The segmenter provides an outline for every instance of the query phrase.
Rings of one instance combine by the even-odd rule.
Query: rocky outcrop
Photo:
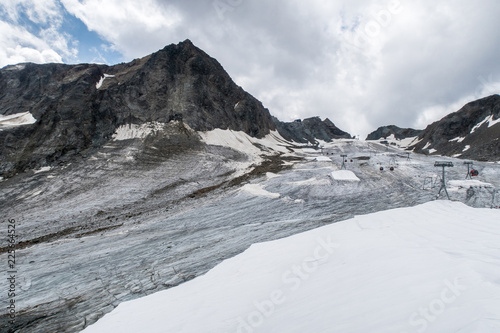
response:
[[[395,139],[399,140],[403,140],[403,139],[412,137],[416,137],[422,134],[423,132],[422,130],[418,130],[409,128],[401,128],[397,126],[393,125],[385,126],[380,127],[375,131],[371,133],[367,136],[366,140],[376,140],[385,139],[393,135]]]
[[[428,126],[420,136],[420,141],[413,146],[414,151],[418,153],[443,155],[463,158],[467,159],[491,161],[500,159],[500,95],[493,95],[467,104],[461,109]]]
[[[274,121],[276,127],[281,136],[287,140],[299,143],[307,143],[316,144],[318,139],[319,140],[330,142],[334,139],[342,139],[340,138],[350,139],[351,135],[337,128],[332,121],[327,118],[323,121],[318,117],[313,117],[302,120],[297,120],[293,122],[282,122],[275,118]]]
[[[0,126],[0,176],[4,178],[25,170],[66,162],[75,158],[88,157],[107,142],[118,127],[127,124],[141,124],[154,121],[164,123],[174,120],[181,120],[194,130],[203,131],[219,128],[243,131],[253,137],[263,137],[276,127],[269,112],[259,101],[236,85],[218,62],[187,40],[176,45],[172,44],[153,54],[128,63],[111,66],[91,64],[74,65],[54,64],[35,65],[30,63],[0,68],[0,115],[5,117],[28,112],[36,119],[36,123],[17,126]],[[188,140],[187,150],[191,147],[192,141]]]

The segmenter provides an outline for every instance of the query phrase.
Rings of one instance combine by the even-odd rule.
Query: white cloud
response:
[[[48,22],[62,6],[85,23],[89,29],[96,32],[127,60],[144,56],[165,46],[189,38],[199,47],[218,60],[238,84],[258,98],[280,119],[289,120],[317,115],[329,118],[342,129],[362,137],[379,126],[393,124],[404,127],[422,127],[459,108],[468,101],[498,92],[500,79],[500,38],[499,1],[485,0],[479,5],[466,0],[447,1],[443,0],[410,1],[406,0],[315,0],[311,1],[287,0],[262,1],[238,0],[180,1],[147,0],[139,2],[130,0],[51,0],[47,1],[23,0],[22,4],[33,21]],[[4,64],[5,52],[8,48],[19,58],[24,46],[41,52],[53,50],[64,59],[74,57],[70,39],[56,27],[46,26],[39,36],[26,36],[23,43],[0,44],[0,61]],[[4,0],[4,14],[15,21],[20,1]],[[99,62],[109,60],[96,53]]]
[[[170,30],[174,29],[183,20],[174,6],[166,5],[159,1],[145,0],[139,2],[131,0],[110,0],[106,1],[98,0],[60,0],[66,10],[84,22],[89,30],[97,32],[102,38],[111,43],[116,50],[124,54],[126,58],[142,57],[165,46],[165,40],[169,39]]]
[[[0,35],[0,66],[2,67],[8,64],[14,64],[22,62],[47,63],[48,62],[62,62],[62,57],[56,52],[45,42],[41,39],[35,36],[23,28],[14,26],[8,23],[0,21],[0,31],[2,32]]]
[[[20,14],[23,13],[33,22],[39,24],[47,24],[53,22],[54,20],[58,20],[59,13],[58,2],[54,0],[46,0],[42,1],[36,0],[2,0],[1,9],[12,22],[19,22]]]
[[[33,62],[37,63],[58,62],[63,62],[63,58],[67,61],[77,58],[77,50],[74,43],[69,35],[61,31],[63,16],[58,1],[52,0],[41,1],[33,0],[4,0],[0,5],[0,67],[21,62]],[[27,25],[24,21],[23,15],[31,21],[32,25]]]
[[[21,0],[16,2],[26,8],[26,13],[29,19],[35,23],[42,24],[58,25],[61,19],[58,2],[53,0],[46,0],[42,1],[36,0]]]
[[[18,63],[24,62],[43,63],[61,63],[62,61],[61,57],[54,51],[50,49],[46,49],[41,51],[31,48],[23,47],[17,45],[15,49],[11,48],[7,48],[6,52],[9,62]]]
[[[490,75],[487,80],[481,76],[478,79],[477,84],[478,82],[477,90],[470,94],[459,97],[456,101],[448,101],[443,104],[436,104],[425,108],[419,112],[418,116],[415,122],[415,127],[420,128],[424,128],[428,125],[436,121],[453,112],[457,111],[470,102],[489,95],[498,94],[500,91],[500,81],[493,81],[493,77]]]

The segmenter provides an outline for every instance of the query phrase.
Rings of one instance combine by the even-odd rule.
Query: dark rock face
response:
[[[37,65],[29,63],[0,69],[0,115],[6,116],[29,111],[38,120],[34,124],[0,129],[0,176],[8,177],[27,169],[67,162],[72,159],[89,156],[109,140],[118,126],[126,124],[140,124],[151,121],[167,123],[173,120],[181,120],[194,130],[202,131],[217,128],[243,131],[251,136],[262,137],[276,128],[269,112],[259,101],[236,85],[218,62],[187,40],[176,45],[172,44],[153,54],[129,63],[112,66],[90,64],[74,65],[52,64]]]
[[[384,126],[380,127],[375,131],[371,133],[367,136],[366,140],[374,140],[385,139],[393,134],[396,139],[401,140],[411,137],[415,137],[421,135],[424,131],[408,128],[401,128],[394,125],[390,125],[388,126]]]
[[[500,95],[493,95],[467,104],[461,109],[428,126],[420,137],[421,141],[413,146],[415,152],[422,153],[435,153],[440,155],[453,156],[467,159],[480,160],[496,160],[500,159],[500,123],[494,123],[494,121],[500,118]]]
[[[334,139],[339,139],[341,138],[350,139],[351,135],[339,129],[327,118],[323,121],[318,117],[313,117],[302,120],[287,123],[279,121],[276,117],[274,120],[276,127],[281,136],[287,140],[299,143],[308,143],[315,144],[317,143],[316,139],[322,140],[330,143]]]
[[[38,121],[34,124],[0,130],[0,175],[8,176],[16,172],[42,165],[50,164],[58,160],[63,160],[84,151],[93,145],[100,145],[115,130],[108,124],[116,121],[112,114],[101,113],[95,102],[95,83],[99,78],[102,68],[95,65],[70,66],[57,64],[38,65],[32,64],[26,64],[19,67],[6,67],[0,71],[0,113],[5,116],[29,111]]]

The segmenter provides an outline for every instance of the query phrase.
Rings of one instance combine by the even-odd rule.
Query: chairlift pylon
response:
[[[345,164],[347,161],[347,155],[343,154],[339,156],[343,157],[342,158],[342,163],[341,170],[344,169],[342,170],[346,170],[346,164]]]
[[[439,190],[437,195],[439,196],[443,188],[447,196],[448,200],[450,200],[450,196],[449,195],[446,187],[445,168],[448,167],[452,167],[454,166],[452,162],[442,161],[436,161],[434,165],[436,167],[442,167],[442,171],[441,186]]]
[[[473,176],[473,170],[474,172],[473,166],[473,162],[471,161],[465,161],[464,164],[465,166],[466,164],[468,169],[465,180],[466,179],[471,179],[471,176]],[[478,175],[478,172],[477,173]]]

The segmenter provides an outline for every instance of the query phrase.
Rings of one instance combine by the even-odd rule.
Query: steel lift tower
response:
[[[473,162],[469,161],[464,162],[465,166],[466,164],[468,168],[467,174],[465,179],[472,179],[471,174],[472,174],[471,172],[473,169]]]
[[[340,155],[342,158],[342,163],[341,170],[344,169],[342,170],[346,170],[346,166],[345,162],[347,161],[347,155]]]
[[[445,168],[448,167],[452,167],[454,166],[452,162],[448,162],[436,161],[434,165],[436,167],[442,167],[442,171],[441,186],[439,190],[438,195],[439,196],[443,188],[447,196],[448,200],[450,200],[449,194],[448,194],[446,186],[445,172]]]

